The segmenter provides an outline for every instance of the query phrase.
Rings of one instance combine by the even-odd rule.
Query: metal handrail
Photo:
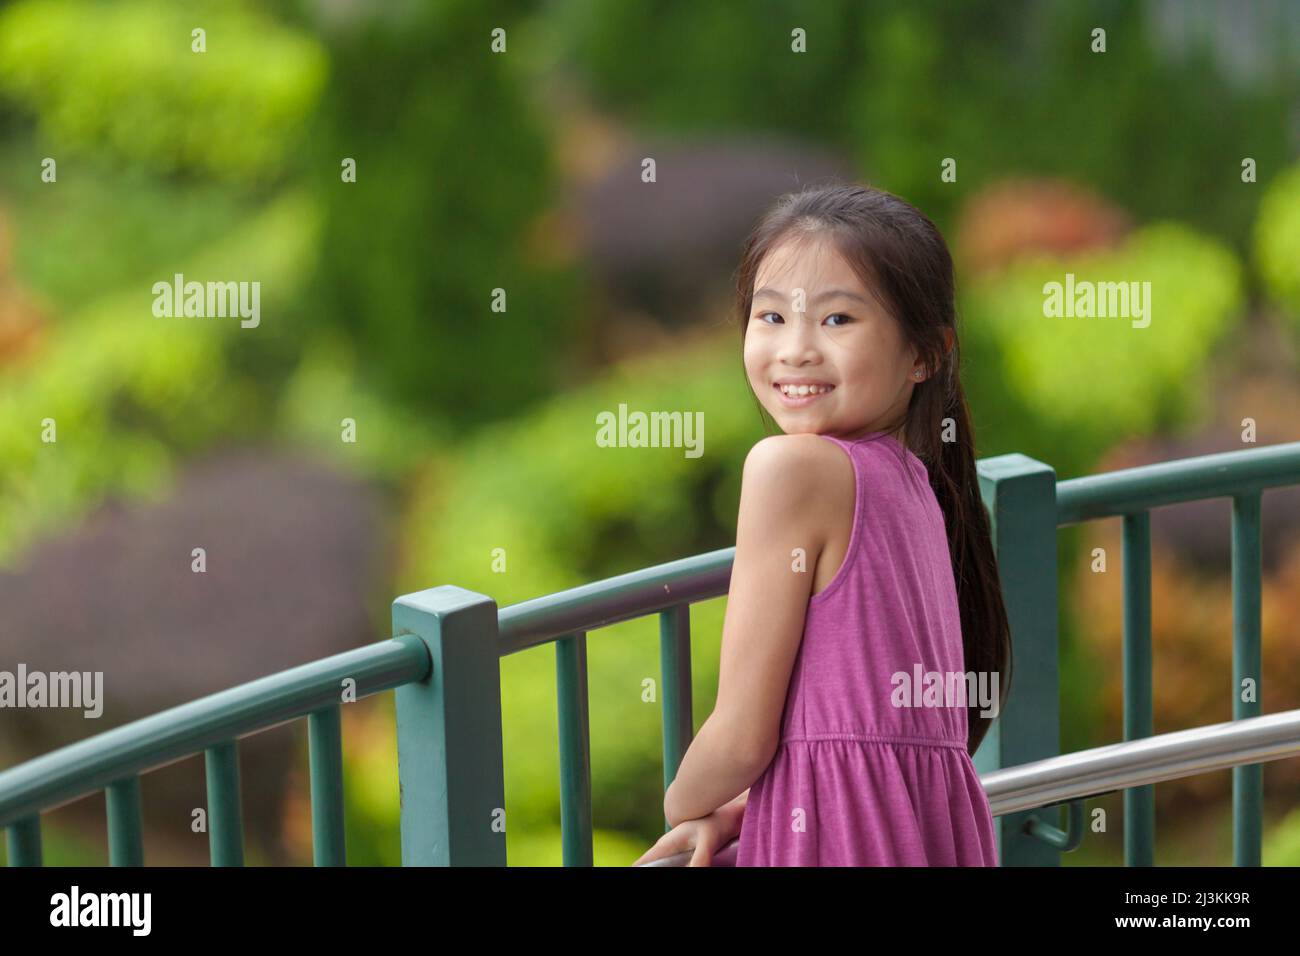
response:
[[[997,816],[1197,774],[1300,755],[1300,709],[1193,728],[1084,750],[990,772],[981,777],[993,814]]]
[[[1058,527],[1091,520],[1112,517],[1178,502],[1236,496],[1253,491],[1294,484],[1300,467],[1300,441],[1154,463],[1058,481],[1056,493]]]
[[[578,632],[584,632],[652,614],[678,605],[695,603],[727,594],[735,551],[734,546],[637,570],[500,608],[498,618],[499,654],[504,656]]]
[[[1279,713],[1215,724],[1079,751],[990,772],[980,777],[994,817],[1031,809],[1055,805],[1135,787],[1243,765],[1265,762],[1300,755],[1300,708]],[[644,866],[685,866],[693,854],[688,851],[639,865]],[[732,840],[714,855],[714,865],[732,865],[738,840]]]
[[[341,653],[251,681],[131,722],[26,761],[0,773],[0,829],[33,814],[47,812],[80,799],[130,775],[148,772],[197,754],[212,745],[266,730],[340,702],[342,680],[355,680],[356,699],[426,678],[432,665],[423,643],[401,637]]]

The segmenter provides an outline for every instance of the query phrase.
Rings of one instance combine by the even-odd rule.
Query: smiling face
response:
[[[785,433],[825,433],[850,440],[875,431],[891,430],[904,419],[913,387],[922,380],[912,374],[919,368],[916,350],[905,342],[900,325],[875,298],[825,235],[802,241],[783,240],[760,262],[744,342],[744,363],[749,383],[764,406]],[[794,389],[787,394],[778,386],[784,384]]]

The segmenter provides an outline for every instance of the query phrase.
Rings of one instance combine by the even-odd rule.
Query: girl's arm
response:
[[[734,800],[758,778],[776,753],[790,678],[802,636],[814,570],[833,520],[841,520],[845,494],[853,496],[853,465],[842,449],[814,434],[794,434],[765,437],[752,448],[744,465],[736,541],[721,647],[716,706],[688,748],[664,800],[665,817],[672,827],[684,820],[702,818]]]
[[[746,751],[727,744],[729,734],[717,721],[718,713],[715,709],[692,741],[664,798],[664,816],[671,828],[687,820],[700,819],[741,798],[735,795],[744,788],[743,793],[747,795],[749,786],[761,772],[752,761],[745,759]]]
[[[748,788],[737,797],[714,812],[724,818],[724,832],[721,849],[733,838],[738,836],[742,829],[744,813],[748,798],[749,792]]]
[[[743,819],[744,814],[750,790],[749,787],[725,807],[735,814],[737,822],[737,832],[739,832],[739,824]]]

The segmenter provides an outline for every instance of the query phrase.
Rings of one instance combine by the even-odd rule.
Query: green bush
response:
[[[43,352],[28,367],[0,379],[0,558],[7,561],[37,534],[74,521],[109,493],[140,494],[163,491],[176,461],[203,449],[218,436],[246,436],[264,428],[265,413],[255,383],[233,371],[229,358],[235,340],[272,331],[302,285],[318,223],[309,202],[301,195],[288,195],[242,229],[212,247],[176,263],[177,270],[196,277],[248,275],[263,283],[261,326],[241,329],[238,319],[162,318],[153,316],[151,283],[146,281],[102,299],[58,326]],[[57,442],[42,442],[42,420],[55,419]]]
[[[23,135],[0,144],[0,187],[13,241],[13,273],[46,304],[46,310],[58,321],[74,317],[109,291],[137,281],[150,283],[168,271],[168,263],[197,252],[216,237],[236,230],[263,207],[264,198],[234,193],[229,184],[209,181],[183,183],[161,177],[142,167],[121,167],[88,155],[71,165],[60,162],[56,184],[41,182],[36,158],[46,155],[36,136]]]
[[[732,3],[634,0],[606,3],[599,0],[574,0],[552,6],[547,14],[559,45],[555,55],[576,65],[598,105],[624,113],[642,128],[660,130],[781,130],[798,137],[833,138],[842,128],[850,92],[845,80],[855,74],[862,38],[869,30],[872,12],[852,0],[825,0],[811,5],[792,0],[752,0],[740,16]],[[792,29],[804,29],[808,55],[792,53]],[[636,56],[629,56],[629,38],[635,38]],[[652,81],[645,68],[653,63]]]
[[[558,186],[544,124],[530,98],[521,37],[512,30],[505,55],[490,53],[491,29],[516,22],[520,4],[471,0],[409,6],[399,27],[378,22],[332,37],[329,51],[334,68],[311,139],[309,178],[325,213],[319,267],[306,292],[314,327],[338,328],[365,362],[357,368],[362,384],[384,399],[466,431],[484,421],[517,415],[524,406],[567,384],[559,368],[581,330],[578,285],[569,265],[549,261],[536,228]],[[341,181],[342,159],[356,160],[356,182]],[[494,289],[505,290],[506,312],[492,311]]]
[[[1027,417],[1017,428],[1017,450],[1053,459],[1049,450],[1069,448],[1077,466],[1087,468],[1099,453],[1122,439],[1195,418],[1206,411],[1202,379],[1223,338],[1236,326],[1243,302],[1241,266],[1225,246],[1176,223],[1161,223],[1139,229],[1118,249],[1063,258],[1033,258],[1019,261],[1003,272],[968,284],[961,301],[966,338],[977,343],[979,376],[993,380],[1011,400],[1012,408],[985,408],[1002,420]],[[1150,282],[1149,326],[1135,328],[1131,318],[1048,317],[1044,312],[1047,282],[1064,283],[1068,272],[1076,282]]]
[[[0,13],[0,90],[36,114],[52,145],[90,153],[110,153],[164,171],[185,171],[232,180],[258,180],[277,172],[304,116],[311,110],[325,79],[327,61],[317,42],[262,16],[255,5],[206,3],[181,5],[153,0],[121,0],[111,3],[22,0]],[[206,53],[192,51],[191,30],[206,30]]]
[[[944,228],[966,196],[992,180],[1015,174],[1057,176],[1089,183],[1143,220],[1176,217],[1244,249],[1254,206],[1242,200],[1239,172],[1244,142],[1263,170],[1283,163],[1291,153],[1284,122],[1293,96],[1285,72],[1245,90],[1228,81],[1219,67],[1202,55],[1182,58],[1156,48],[1143,4],[1046,4],[1033,0],[971,4],[937,4],[895,0],[865,4],[851,0],[761,0],[746,5],[741,17],[728,0],[576,0],[552,7],[556,34],[573,37],[561,55],[578,69],[600,104],[642,130],[664,133],[772,132],[849,150],[864,178],[908,198]],[[1100,26],[1109,31],[1106,53],[1091,52],[1091,30]],[[957,160],[957,183],[942,182],[939,165],[947,156]],[[791,52],[791,29],[806,29],[807,53]],[[637,56],[628,56],[628,37],[637,37]]]
[[[1300,165],[1295,165],[1276,178],[1269,186],[1261,202],[1255,229],[1255,259],[1266,290],[1285,310],[1294,329],[1300,333]]]

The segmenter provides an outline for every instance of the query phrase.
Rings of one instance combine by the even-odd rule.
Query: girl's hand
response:
[[[688,866],[712,866],[712,856],[739,834],[743,817],[743,806],[738,813],[734,804],[729,804],[702,818],[684,821],[665,834],[644,854],[633,863],[637,865],[688,851],[694,851]]]

